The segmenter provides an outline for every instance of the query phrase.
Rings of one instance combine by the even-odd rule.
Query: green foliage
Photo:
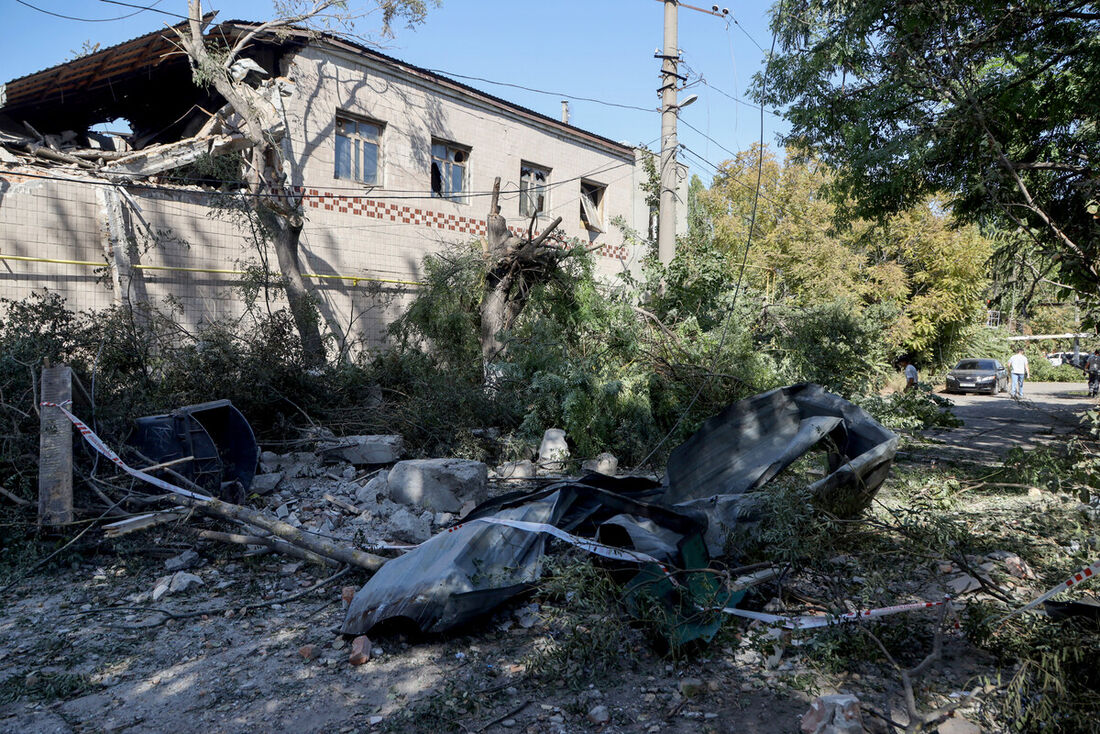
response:
[[[951,412],[952,401],[934,393],[930,386],[918,384],[916,389],[893,393],[888,395],[869,395],[856,399],[857,403],[883,425],[895,431],[918,431],[933,427],[957,427],[964,423]]]
[[[544,619],[551,631],[524,660],[525,668],[534,676],[559,682],[577,689],[637,662],[636,653],[640,649],[641,635],[629,625],[625,611],[614,612],[621,609],[620,591],[607,572],[592,565],[589,559],[559,556],[548,559],[546,572],[540,584],[539,596]]]
[[[886,375],[886,342],[884,327],[892,313],[892,308],[876,305],[861,311],[847,301],[839,300],[784,313],[779,311],[778,320],[784,325],[775,338],[783,356],[780,363],[780,370],[793,381],[801,379],[818,383],[830,390],[847,397],[864,394],[880,386]]]
[[[1014,732],[1049,732],[1053,734],[1070,734],[1095,730],[1095,693],[1100,684],[1100,670],[1095,663],[1100,657],[1100,639],[1094,626],[1080,620],[1056,621],[1041,615],[1018,615],[1001,622],[1002,612],[988,606],[976,605],[971,607],[966,618],[967,636],[981,647],[995,654],[1003,666],[1012,666],[1013,674],[1001,682],[1006,688],[1006,694],[1000,702],[999,718]]]
[[[1031,373],[1031,380],[1043,382],[1087,382],[1087,377],[1079,368],[1066,364],[1054,366],[1043,355],[1029,356],[1029,366]]]
[[[745,260],[744,282],[764,295],[765,302],[789,309],[813,309],[842,301],[847,303],[848,318],[859,318],[863,307],[876,306],[879,310],[869,316],[878,322],[882,352],[916,353],[924,364],[938,360],[966,335],[985,305],[986,265],[993,245],[973,226],[961,226],[943,211],[943,204],[929,197],[889,217],[880,219],[850,219],[838,227],[838,205],[825,194],[838,174],[812,156],[800,161],[793,153],[781,163],[769,149],[754,147],[721,164],[710,191],[697,193],[706,221],[713,223],[714,250],[727,253],[729,278],[740,271],[740,261]],[[756,187],[745,182],[754,181],[760,168],[761,196],[756,204],[751,247],[745,252]]]
[[[952,196],[951,208],[967,220],[1016,231],[1037,242],[1039,272],[1054,263],[1069,283],[1095,291],[1098,223],[1090,209],[1096,198],[1097,131],[1095,98],[1100,77],[1100,16],[1091,4],[1070,10],[1062,3],[1046,0],[1024,3],[976,3],[965,0],[899,3],[882,0],[842,4],[827,0],[796,0],[779,4],[773,24],[780,50],[771,60],[766,90],[758,77],[755,97],[767,106],[786,107],[793,127],[783,142],[812,151],[838,170],[830,188],[847,215],[872,219],[901,212],[942,191]]]
[[[1060,447],[1040,446],[1026,451],[1015,446],[1006,454],[1005,463],[1023,482],[1073,496],[1084,502],[1089,502],[1092,497],[1100,496],[1100,458],[1095,441],[1072,438]],[[1094,430],[1098,420],[1096,412],[1091,412],[1087,418]]]
[[[93,685],[86,675],[58,672],[39,672],[26,675],[12,675],[0,683],[0,705],[6,704],[19,700],[25,700],[41,702],[50,702],[77,698],[93,689]]]

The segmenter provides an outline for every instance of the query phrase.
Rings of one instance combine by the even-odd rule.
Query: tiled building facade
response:
[[[560,215],[566,235],[596,247],[600,274],[608,277],[639,264],[641,249],[625,242],[616,222],[645,233],[650,215],[641,186],[644,181],[643,152],[537,114],[426,71],[346,43],[323,38],[281,56],[277,72],[292,83],[283,99],[288,131],[284,144],[294,185],[303,195],[306,222],[301,239],[301,264],[317,291],[327,323],[341,327],[353,341],[381,344],[387,324],[401,312],[416,287],[425,254],[483,236],[492,180],[500,176],[502,212],[515,232],[526,232],[533,212],[537,215],[536,232]],[[239,272],[260,259],[246,227],[214,206],[219,193],[144,183],[117,187],[77,170],[0,163],[0,259],[0,294],[16,300],[44,287],[59,291],[77,308],[96,308],[120,301],[146,301],[158,307],[170,299],[185,325],[242,313]]]

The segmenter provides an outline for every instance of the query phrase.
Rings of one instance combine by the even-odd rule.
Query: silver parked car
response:
[[[987,392],[994,395],[1008,387],[1008,373],[999,361],[992,359],[963,359],[949,372],[946,378],[946,391],[950,393],[973,392]]]

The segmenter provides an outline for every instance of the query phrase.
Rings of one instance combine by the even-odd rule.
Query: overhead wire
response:
[[[189,16],[179,14],[154,7],[158,5],[164,0],[155,0],[151,5],[147,6],[124,2],[120,0],[98,0],[101,2],[126,7],[135,8],[139,9],[134,13],[124,17],[130,17],[144,11],[148,11],[185,20],[190,20]]]
[[[472,80],[490,84],[520,89],[525,91],[579,101],[585,101],[612,107],[647,112],[659,112],[658,108],[647,108],[639,106],[606,101],[600,99],[549,91],[517,84],[492,80],[486,78],[461,74],[439,69],[425,69],[429,72],[461,79]]]
[[[88,18],[69,15],[49,10],[38,6],[31,3],[26,0],[16,0],[17,3],[41,13],[66,20],[95,23],[120,21],[134,16],[146,11],[151,11],[165,13],[171,15],[175,14],[155,9],[151,6],[128,5],[127,3],[117,2],[113,4],[126,5],[139,9],[134,12],[115,17],[107,18]],[[164,0],[155,0],[154,5],[155,6]],[[101,0],[101,2],[109,2],[112,0]]]
[[[687,406],[681,411],[672,427],[637,466],[645,466],[677,430],[687,415],[696,404],[704,389],[711,379],[727,339],[738,299],[741,291],[748,257],[753,241],[753,237],[761,188],[764,157],[764,108],[760,107],[759,142],[759,154],[757,168],[757,178],[744,251],[730,304],[727,308],[719,341],[713,353],[710,367],[700,382]],[[771,49],[766,59],[761,85],[762,90],[766,88],[771,59],[776,41],[778,25],[778,20],[772,34]],[[778,11],[781,19],[783,11],[783,5],[781,1]]]

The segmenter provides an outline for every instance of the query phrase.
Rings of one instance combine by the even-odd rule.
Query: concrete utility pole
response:
[[[677,36],[678,12],[678,0],[664,0],[664,35],[662,57],[661,118],[660,188],[658,248],[660,262],[667,265],[673,258],[675,252],[677,169],[676,161],[677,139],[677,88],[680,77],[677,72],[679,56]]]

